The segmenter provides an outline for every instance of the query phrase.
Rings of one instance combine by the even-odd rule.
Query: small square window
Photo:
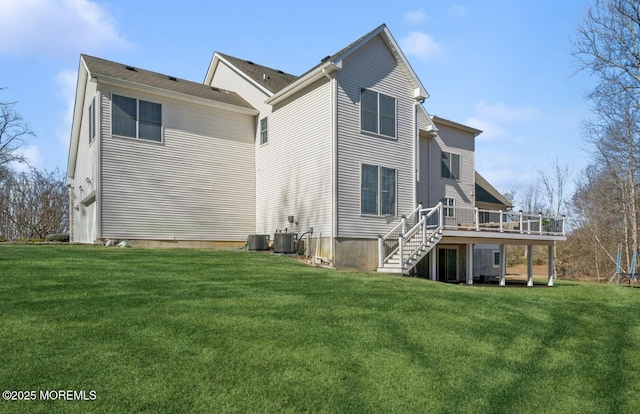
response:
[[[451,198],[444,198],[440,201],[442,201],[443,207],[443,213],[444,217],[450,217],[455,218],[455,199]]]

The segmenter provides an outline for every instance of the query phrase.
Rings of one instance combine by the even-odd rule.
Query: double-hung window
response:
[[[162,113],[161,104],[136,99],[117,95],[112,95],[112,134],[115,135],[161,142],[162,140]]]
[[[260,144],[264,144],[268,142],[268,117],[265,117],[260,120]]]
[[[444,198],[440,201],[442,201],[443,207],[443,216],[446,217],[450,217],[454,218],[455,216],[455,199],[451,198]]]
[[[362,88],[361,93],[361,130],[389,137],[396,138],[396,99],[387,95]]]
[[[96,110],[95,103],[95,97],[94,97],[89,107],[88,117],[89,123],[89,143],[91,143],[92,142],[96,135],[96,129],[95,118],[96,120],[95,114]]]
[[[441,172],[442,178],[447,178],[456,180],[460,180],[460,155],[442,151]]]
[[[397,174],[395,169],[363,164],[361,174],[361,214],[380,215],[387,215],[396,216],[396,190]]]

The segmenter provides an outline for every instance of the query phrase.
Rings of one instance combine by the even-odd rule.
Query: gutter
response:
[[[259,115],[259,111],[253,108],[248,108],[204,98],[188,95],[183,93],[170,91],[166,89],[155,87],[102,75],[96,74],[91,77],[96,78],[99,83],[114,86],[123,86],[137,91],[149,93],[165,97],[208,106],[247,115],[255,116]]]

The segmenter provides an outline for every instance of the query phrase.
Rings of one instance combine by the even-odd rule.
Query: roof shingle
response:
[[[255,109],[250,104],[239,95],[234,92],[212,87],[202,84],[134,67],[121,64],[103,59],[82,54],[81,56],[87,66],[91,76],[96,76],[98,79],[102,76],[131,82],[191,96],[210,100],[245,108]]]

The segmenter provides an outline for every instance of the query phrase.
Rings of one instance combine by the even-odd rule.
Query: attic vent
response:
[[[324,62],[330,59],[331,56],[329,55],[324,58],[320,60],[322,61],[320,62]]]
[[[277,73],[282,74],[284,74],[284,72],[280,70],[277,70]]]
[[[168,76],[168,79],[173,81],[177,81],[177,78],[172,76]]]
[[[270,76],[269,76],[265,74],[263,74],[263,80],[268,81],[266,80],[270,80]]]
[[[212,90],[218,92],[220,92],[220,89],[216,87],[211,87]]]
[[[255,64],[251,61],[247,60],[246,63],[247,63],[251,65]]]
[[[127,70],[136,72],[137,71],[134,67],[130,66],[126,66],[126,68]]]

